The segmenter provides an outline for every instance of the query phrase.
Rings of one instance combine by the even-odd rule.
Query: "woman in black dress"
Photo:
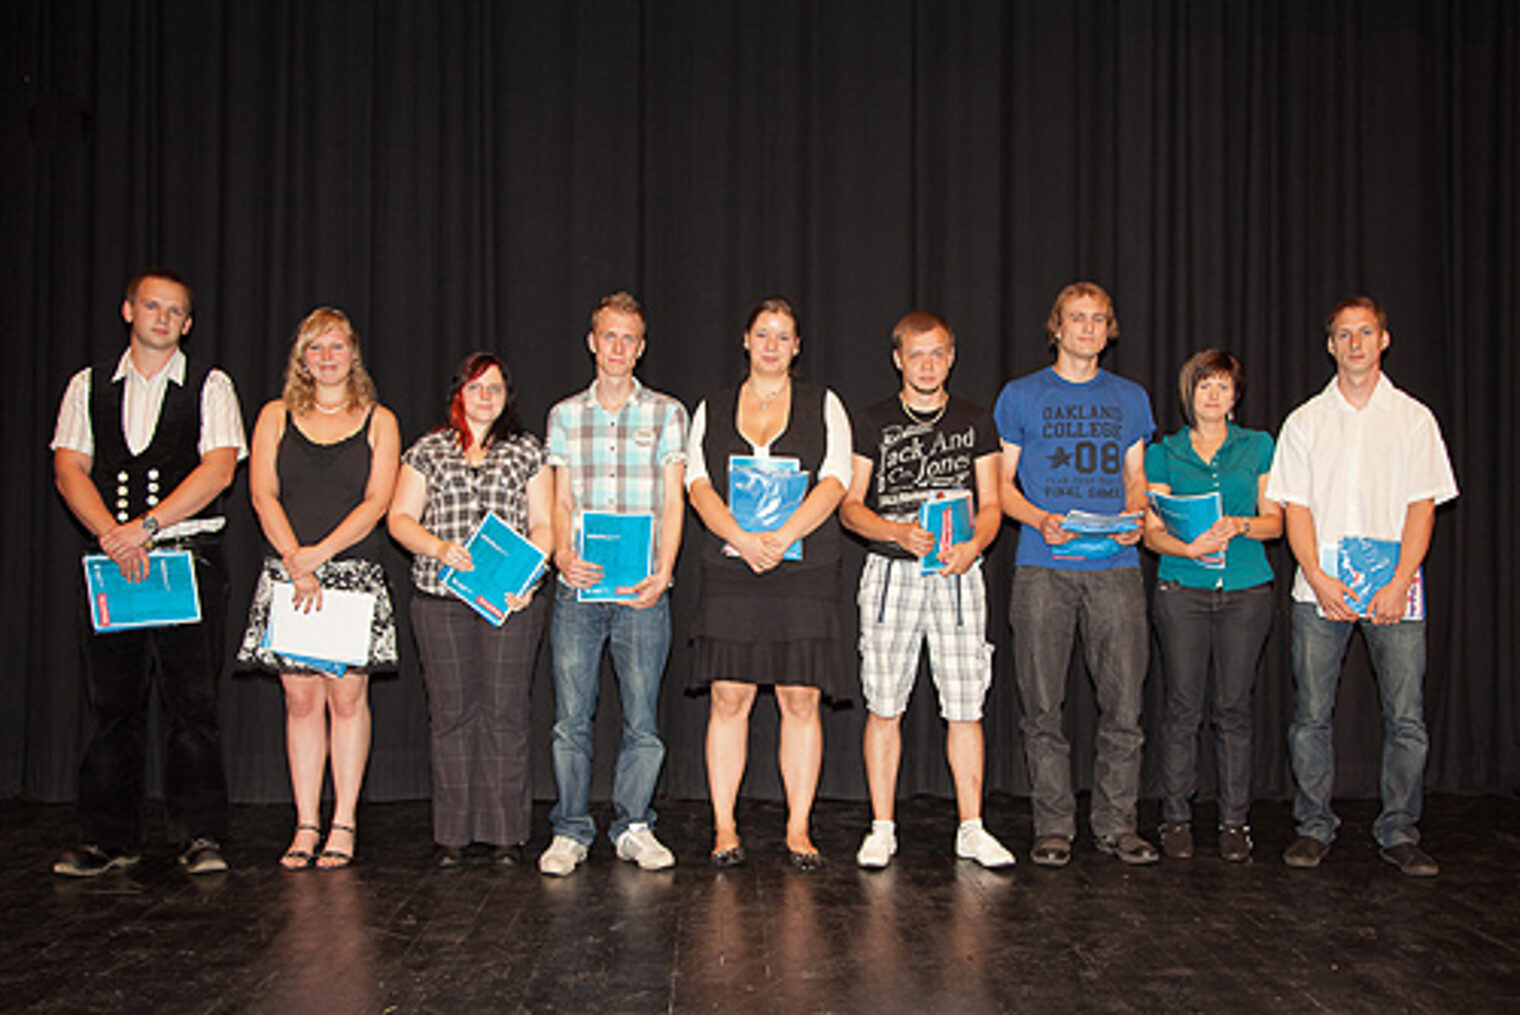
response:
[[[786,845],[793,866],[810,872],[824,864],[810,837],[809,819],[822,761],[821,696],[844,699],[851,694],[850,674],[844,662],[839,617],[839,528],[834,514],[850,481],[850,425],[843,406],[833,391],[792,379],[791,368],[801,346],[797,315],[785,299],[764,300],[751,312],[743,338],[750,372],[739,386],[714,393],[697,408],[691,429],[686,478],[691,503],[705,524],[701,594],[694,636],[693,684],[712,690],[705,754],[716,830],[711,860],[718,866],[732,866],[746,859],[733,812],[746,765],[749,716],[759,685],[774,686],[781,721],[778,756],[788,807]],[[809,474],[809,488],[801,505],[774,533],[746,533],[729,509],[730,464],[734,456],[777,460]],[[789,545],[802,541],[801,561],[783,559]]]
[[[271,552],[258,582],[239,659],[279,672],[285,693],[287,755],[297,813],[296,834],[280,862],[288,869],[345,867],[352,862],[356,838],[355,811],[369,753],[371,731],[366,679],[370,671],[395,669],[397,658],[392,606],[379,556],[383,537],[376,527],[389,506],[398,470],[399,432],[395,416],[377,402],[374,385],[362,364],[357,335],[343,312],[325,307],[312,311],[300,325],[287,365],[283,396],[265,405],[255,426],[250,459],[250,495]],[[291,596],[297,611],[322,610],[323,588],[368,593],[376,597],[366,662],[328,670],[276,653],[265,643],[273,597]],[[334,787],[334,810],[326,845],[318,852],[321,788],[330,760]]]

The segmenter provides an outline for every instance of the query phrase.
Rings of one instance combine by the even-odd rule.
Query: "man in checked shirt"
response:
[[[651,871],[673,866],[676,857],[652,833],[656,815],[650,805],[665,751],[657,730],[658,698],[670,642],[669,588],[679,547],[685,508],[683,492],[687,415],[680,401],[642,386],[633,373],[645,346],[645,319],[639,302],[625,291],[604,297],[593,312],[587,340],[597,371],[591,387],[554,405],[547,420],[547,460],[555,476],[554,559],[559,575],[551,627],[556,713],[552,750],[559,799],[551,814],[554,838],[538,862],[542,874],[568,876],[585,858],[596,834],[589,807],[594,721],[603,649],[609,645],[621,695],[622,735],[613,788],[614,818],[609,832],[618,856]],[[576,592],[599,583],[603,569],[578,556],[576,536],[584,510],[652,514],[656,560],[651,574],[632,588],[633,598],[618,602],[580,602]]]

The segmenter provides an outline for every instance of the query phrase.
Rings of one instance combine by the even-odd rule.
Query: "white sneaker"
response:
[[[616,839],[616,854],[620,859],[636,862],[641,869],[648,871],[665,870],[675,865],[676,859],[673,853],[657,839],[646,823],[633,823]]]
[[[974,860],[981,865],[988,868],[998,868],[1011,866],[1016,863],[1016,857],[982,826],[981,821],[964,822],[959,828],[956,839],[956,855],[961,858]]]
[[[540,872],[547,875],[563,877],[573,873],[577,866],[586,858],[588,850],[585,845],[567,836],[556,835],[549,846],[541,856],[538,863]]]
[[[863,841],[856,858],[858,867],[872,869],[885,868],[897,850],[897,843],[894,826],[886,823],[874,822],[872,828]]]

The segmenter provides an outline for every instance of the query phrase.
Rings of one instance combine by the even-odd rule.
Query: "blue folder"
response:
[[[494,626],[502,626],[511,610],[506,601],[506,595],[523,596],[545,571],[547,560],[545,553],[514,530],[494,512],[488,512],[464,544],[471,557],[473,569],[465,572],[447,566],[439,572],[440,580],[449,590]]]
[[[944,566],[938,555],[952,545],[969,541],[973,532],[972,523],[971,498],[969,492],[961,495],[937,498],[923,502],[919,507],[918,524],[934,537],[935,545],[932,551],[920,559],[920,575],[938,574]]]
[[[779,529],[801,505],[809,489],[809,474],[800,470],[796,459],[731,456],[729,464],[729,508],[740,528],[749,533],[773,532]],[[802,543],[799,539],[788,546],[783,556],[783,560],[802,561]]]
[[[1192,495],[1178,495],[1149,492],[1150,503],[1170,535],[1184,543],[1190,543],[1210,529],[1222,516],[1222,500],[1218,490],[1204,494]],[[1225,560],[1223,552],[1197,558],[1197,563],[1209,569],[1225,569]]]
[[[150,551],[148,573],[141,582],[128,582],[117,563],[103,554],[92,554],[82,557],[93,630],[100,633],[201,622],[201,615],[194,563],[190,551]]]
[[[577,591],[577,599],[582,602],[627,601],[637,597],[632,588],[652,573],[654,515],[650,513],[622,513],[595,511],[583,511],[577,539],[577,553],[581,558],[602,568],[603,576],[597,585]]]

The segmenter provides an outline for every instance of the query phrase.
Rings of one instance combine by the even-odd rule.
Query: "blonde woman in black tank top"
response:
[[[265,405],[255,426],[250,463],[250,493],[271,554],[257,589],[240,658],[279,671],[286,702],[286,746],[297,815],[296,833],[280,862],[287,870],[343,868],[353,861],[356,836],[355,810],[369,752],[371,728],[366,683],[370,671],[396,668],[395,632],[390,600],[378,559],[381,537],[376,525],[387,512],[395,485],[399,459],[399,432],[395,416],[376,401],[374,386],[361,362],[357,335],[342,311],[319,307],[300,324],[288,364],[283,396]],[[276,581],[290,581],[297,610],[321,610],[324,585],[375,593],[377,602],[367,665],[326,676],[262,647],[272,594],[292,594]],[[331,829],[321,851],[320,799],[324,773],[330,762],[335,789]]]

